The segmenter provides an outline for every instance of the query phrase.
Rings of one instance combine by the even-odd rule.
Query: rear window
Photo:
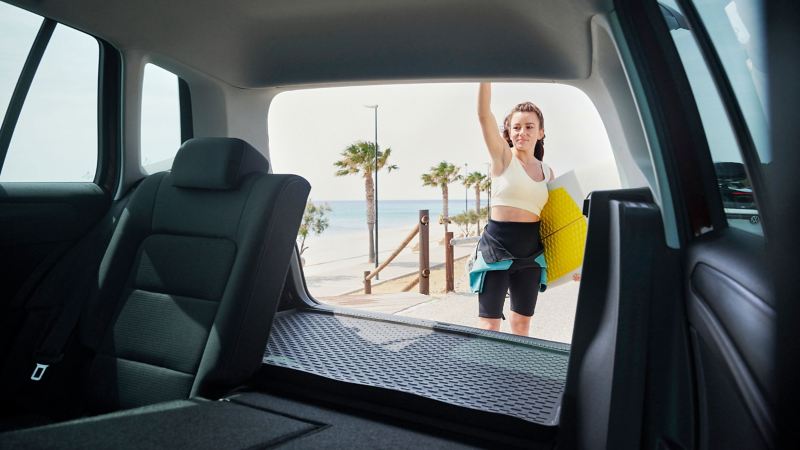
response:
[[[145,172],[150,174],[171,169],[174,158],[181,144],[180,104],[178,76],[156,65],[149,63],[145,65],[142,93],[141,154],[141,164]]]
[[[475,241],[486,223],[491,190],[487,182],[490,161],[477,116],[478,83],[444,84],[439,83],[330,88],[289,91],[279,94],[270,105],[268,122],[271,165],[276,173],[296,173],[311,181],[312,189],[297,244],[308,289],[313,298],[327,304],[388,313],[474,327],[479,326],[477,294],[470,293],[467,264],[475,249]],[[494,83],[491,105],[499,126],[513,106],[526,100],[536,103],[545,115],[545,161],[557,177],[573,172],[583,192],[621,187],[618,171],[601,117],[588,97],[577,88],[560,84]],[[531,336],[556,341],[570,341],[579,282],[570,280],[540,293],[531,327]],[[429,295],[420,295],[420,235],[414,233],[422,210],[429,216]],[[457,242],[453,249],[454,290],[447,293],[444,209]],[[423,177],[433,173],[444,163],[453,175],[447,185],[447,203],[441,185],[428,185]],[[374,152],[376,137],[380,155],[390,154],[381,164],[377,179],[377,226],[370,224],[375,191]],[[365,293],[364,277],[396,255],[370,282],[370,295]],[[377,261],[369,257],[377,242]],[[506,320],[500,331],[510,331]]]

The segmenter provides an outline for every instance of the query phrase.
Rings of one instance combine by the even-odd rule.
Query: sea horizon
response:
[[[417,199],[397,200],[380,200],[378,204],[378,229],[412,228],[418,220],[419,210],[427,209],[431,218],[434,223],[442,213],[442,199],[424,200]],[[332,209],[328,215],[329,226],[322,234],[322,236],[360,231],[366,232],[366,200],[321,200],[311,199],[315,205],[326,204]],[[450,216],[463,213],[465,209],[465,202],[463,198],[450,199],[448,203]],[[466,205],[467,210],[475,210],[475,198],[467,200]],[[481,209],[487,206],[486,199],[481,198]]]

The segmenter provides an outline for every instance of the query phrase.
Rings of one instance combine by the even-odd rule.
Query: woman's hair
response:
[[[536,114],[539,120],[539,127],[543,129],[544,127],[544,120],[543,115],[538,106],[531,102],[524,102],[515,106],[509,114],[505,118],[503,124],[503,130],[502,134],[505,140],[508,142],[509,146],[513,147],[513,143],[509,134],[509,128],[510,120],[514,113],[519,112],[532,112]],[[534,149],[534,157],[543,162],[544,152],[544,138],[537,140]]]

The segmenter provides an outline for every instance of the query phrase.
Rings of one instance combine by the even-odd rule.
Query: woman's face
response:
[[[537,114],[533,112],[515,112],[510,118],[508,127],[509,135],[515,147],[519,149],[528,150],[532,151],[537,141],[544,137],[544,130],[540,126]]]

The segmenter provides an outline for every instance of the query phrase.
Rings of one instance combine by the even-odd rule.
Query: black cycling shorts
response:
[[[505,301],[506,293],[510,292],[510,309],[519,314],[529,317],[533,315],[539,291],[541,272],[541,267],[520,267],[515,260],[507,270],[486,271],[482,291],[479,295],[479,317],[498,319],[503,318],[503,306]],[[540,243],[539,234],[539,222],[502,222],[490,220],[486,229],[515,257],[524,258],[532,255],[539,250]]]

